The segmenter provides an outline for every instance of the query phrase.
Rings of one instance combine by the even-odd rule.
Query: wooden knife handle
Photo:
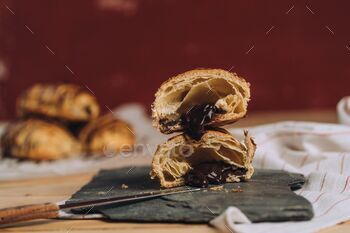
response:
[[[53,218],[58,217],[58,213],[59,209],[58,205],[54,203],[43,203],[45,204],[40,204],[28,205],[13,207],[10,208],[0,209],[0,225],[3,225],[18,222],[36,219],[42,219]]]

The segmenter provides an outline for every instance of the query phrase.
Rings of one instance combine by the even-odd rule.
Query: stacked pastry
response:
[[[124,146],[132,146],[134,143],[134,135],[130,126],[126,123],[112,116],[111,114],[99,117],[100,111],[99,105],[94,95],[79,86],[71,84],[47,85],[38,84],[31,87],[18,98],[17,105],[18,121],[10,124],[5,131],[1,139],[1,143],[3,155],[18,158],[35,160],[39,161],[44,160],[54,160],[78,155],[83,153],[86,154],[102,155],[108,147],[109,152],[118,152]]]
[[[246,116],[248,102],[250,98],[250,92],[249,83],[235,74],[221,69],[196,69],[176,76],[163,83],[155,95],[155,100],[152,106],[153,125],[161,132],[165,134],[176,132],[182,132],[182,134],[172,137],[166,142],[158,146],[152,162],[151,178],[158,178],[162,187],[169,188],[184,185],[189,185],[201,187],[206,187],[211,184],[218,184],[228,182],[237,182],[250,179],[254,171],[252,164],[256,146],[246,130],[244,142],[240,142],[228,132],[220,127],[234,122]]]

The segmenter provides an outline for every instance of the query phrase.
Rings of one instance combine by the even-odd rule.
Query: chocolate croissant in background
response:
[[[171,78],[162,84],[155,95],[155,100],[152,106],[152,116],[154,126],[161,132],[167,134],[178,131],[186,131],[189,127],[193,128],[192,132],[200,130],[205,126],[220,126],[232,123],[242,118],[246,115],[248,102],[250,99],[250,94],[249,83],[235,74],[221,69],[197,69],[183,73]]]
[[[81,87],[71,84],[48,85],[40,84],[36,84],[21,95],[17,101],[17,112],[20,117],[40,116],[62,120],[66,121],[83,122],[89,121],[98,117],[100,111],[99,106],[94,96]]]
[[[81,147],[79,142],[64,128],[59,125],[36,119],[28,119],[30,120],[20,121],[9,125],[5,131],[1,139],[1,145],[4,155],[22,159],[27,159],[40,161],[47,160],[55,160],[69,157],[77,155],[81,153]]]
[[[239,142],[228,133],[221,129],[220,131],[206,131],[203,135],[200,140],[195,140],[185,134],[182,134],[169,139],[168,141],[158,146],[153,159],[152,164],[151,178],[158,178],[162,187],[169,188],[187,184],[199,187],[205,187],[209,184],[218,184],[228,182],[237,182],[241,180],[249,179],[252,175],[254,171],[252,164],[251,165],[255,151],[256,145],[246,131],[244,143]]]
[[[134,145],[135,141],[135,136],[132,129],[130,125],[120,119],[116,119],[113,115],[109,114],[97,119],[91,122],[86,126],[82,130],[78,137],[84,146],[85,151],[89,153],[99,154],[106,153],[110,154],[119,152],[123,148],[130,148]]]

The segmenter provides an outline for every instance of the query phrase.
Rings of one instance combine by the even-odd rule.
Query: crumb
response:
[[[215,191],[219,191],[223,190],[223,185],[219,186],[215,186],[210,188],[210,190]]]
[[[122,184],[121,187],[123,189],[128,189],[128,185],[124,184]]]
[[[239,187],[237,188],[235,188],[231,189],[231,192],[243,192],[243,190]]]
[[[107,193],[103,191],[101,191],[96,194],[101,195],[105,195]]]
[[[226,182],[240,182],[240,178],[239,178],[234,175],[231,174],[226,178]]]

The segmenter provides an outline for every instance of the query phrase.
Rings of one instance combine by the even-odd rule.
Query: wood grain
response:
[[[0,225],[5,225],[10,223],[14,223],[22,221],[38,219],[54,218],[58,216],[58,212],[59,208],[57,204],[53,203],[45,203],[41,204],[37,204],[25,205],[0,209]]]
[[[219,232],[207,225],[203,224],[151,224],[129,223],[115,223],[98,220],[53,220],[38,220],[21,223],[5,229],[0,229],[1,232],[20,232],[24,233],[33,232],[50,232],[54,233],[63,232],[85,232],[89,233],[96,232],[108,232],[134,233],[155,232],[153,233],[169,232],[173,233],[180,232],[203,233],[212,233]],[[4,208],[13,206],[49,202],[57,202],[68,198],[90,180],[94,174],[88,173],[86,174],[54,177],[16,181],[10,181],[0,182],[0,208]],[[328,111],[316,111],[312,112],[286,112],[274,113],[253,113],[246,122],[242,123],[242,126],[254,125],[262,123],[268,123],[272,121],[283,120],[300,120],[330,122],[336,122],[336,116],[334,112]],[[348,222],[322,230],[321,233],[331,233],[350,232],[350,220]]]

